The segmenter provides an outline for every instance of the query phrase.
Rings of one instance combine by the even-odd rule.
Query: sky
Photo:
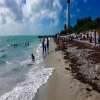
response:
[[[36,35],[49,34],[53,34],[58,32],[63,29],[64,24],[67,23],[68,16],[67,11],[67,5],[66,1],[68,0],[0,0],[0,35]],[[71,0],[71,25],[75,25],[76,22],[78,18],[83,18],[89,16],[91,16],[94,20],[97,16],[100,17],[100,0]]]

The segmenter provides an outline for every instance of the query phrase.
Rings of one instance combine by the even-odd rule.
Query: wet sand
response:
[[[99,93],[94,90],[87,84],[85,84],[81,82],[73,77],[71,71],[69,70],[66,70],[65,67],[68,67],[66,68],[70,69],[69,66],[70,62],[65,63],[65,61],[63,59],[63,55],[61,51],[55,51],[56,46],[52,40],[51,43],[50,51],[49,55],[46,57],[45,61],[46,65],[54,68],[54,71],[52,75],[49,79],[47,83],[40,87],[40,88],[37,93],[35,98],[32,100],[100,100],[100,93]],[[90,91],[86,90],[89,89],[90,89]]]

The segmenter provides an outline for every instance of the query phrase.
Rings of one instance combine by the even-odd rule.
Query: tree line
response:
[[[91,30],[95,30],[93,29],[98,30],[100,30],[100,17],[95,18],[97,19],[93,19],[90,17],[84,17],[86,18],[78,19],[76,23],[73,27],[71,25],[68,29],[66,24],[65,23],[64,28],[60,33],[62,35],[64,35],[68,33],[75,33],[80,34],[78,33],[87,31]]]

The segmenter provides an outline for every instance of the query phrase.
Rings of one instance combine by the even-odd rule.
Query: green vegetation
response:
[[[87,17],[83,19],[78,19],[76,24],[73,28],[73,31],[76,33],[78,33],[90,30],[96,29],[100,29],[100,18],[99,17],[94,20],[93,21],[91,17]]]
[[[98,31],[100,34],[100,17],[98,17],[95,19],[94,20],[90,17],[85,17],[87,18],[79,19],[78,19],[76,24],[74,25],[76,26],[70,27],[68,30],[66,24],[64,26],[64,30],[63,30],[59,33],[62,35],[64,35],[68,33],[75,33],[79,34],[81,32],[89,31],[90,30],[94,30],[94,29]]]

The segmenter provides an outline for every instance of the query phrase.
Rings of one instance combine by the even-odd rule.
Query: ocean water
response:
[[[33,36],[9,36],[5,37],[0,37],[0,100],[32,100],[34,97],[39,87],[45,83],[46,83],[49,77],[52,73],[53,69],[46,66],[45,65],[43,61],[42,53],[41,44],[38,38]],[[35,62],[33,63],[31,59],[31,56],[32,52],[35,56]]]

